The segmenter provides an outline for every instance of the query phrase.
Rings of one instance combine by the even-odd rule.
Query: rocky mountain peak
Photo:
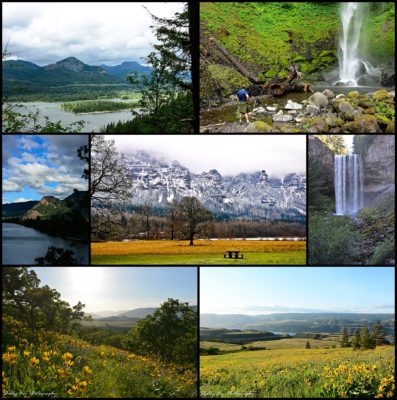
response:
[[[57,198],[53,196],[45,196],[40,200],[38,205],[50,205],[57,206],[61,205],[62,201]]]

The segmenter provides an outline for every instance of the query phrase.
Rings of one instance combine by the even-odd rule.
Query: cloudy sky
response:
[[[68,267],[46,268],[34,267],[42,285],[48,285],[61,293],[61,298],[73,306],[79,301],[86,305],[85,311],[89,312],[112,311],[130,310],[143,307],[157,307],[169,298],[179,299],[192,305],[197,305],[197,269],[189,267]]]
[[[62,199],[73,193],[73,189],[88,190],[88,182],[81,177],[86,164],[77,157],[77,149],[83,145],[88,145],[88,135],[62,135],[2,135],[3,151],[3,159],[2,163],[3,173],[3,203],[20,202],[30,200],[39,200],[44,196],[52,195]]]
[[[32,62],[41,66],[56,62],[67,57],[73,56],[90,65],[115,65],[125,61],[135,61],[142,62],[141,57],[146,57],[152,49],[151,45],[156,41],[151,29],[152,21],[150,14],[143,8],[144,4],[152,14],[162,17],[169,17],[182,10],[184,3],[149,2],[145,3],[126,3],[110,2],[85,3],[13,2],[3,2],[3,46],[9,41],[9,51],[14,57]]]
[[[259,267],[229,268],[200,268],[200,312],[228,314],[235,313],[251,315],[285,312],[323,312],[394,313],[394,267],[370,267],[366,268],[348,267],[323,267],[319,268],[297,267],[271,267],[263,268]]]
[[[162,135],[141,135],[131,136],[107,136],[108,139],[113,138],[119,151],[126,153],[142,150],[149,152],[159,158],[163,158],[169,161],[176,160],[195,173],[216,169],[223,175],[236,175],[241,172],[252,172],[264,169],[271,177],[282,177],[291,172],[306,172],[306,138],[301,135],[271,135],[255,136],[214,135],[210,136],[200,135],[186,135],[182,136]]]

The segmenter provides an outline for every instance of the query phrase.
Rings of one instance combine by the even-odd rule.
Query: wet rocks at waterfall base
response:
[[[394,133],[395,92],[384,89],[373,92],[362,94],[356,89],[348,93],[335,95],[333,91],[327,89],[322,92],[315,92],[308,99],[296,102],[289,99],[283,108],[270,106],[257,108],[250,112],[250,117],[257,121],[266,118],[266,131],[277,132],[330,133]],[[255,132],[255,126],[251,125],[245,132]],[[269,127],[270,122],[274,123]]]

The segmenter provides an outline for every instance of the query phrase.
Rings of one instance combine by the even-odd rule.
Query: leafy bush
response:
[[[315,213],[309,217],[309,263],[315,265],[324,265],[347,264],[359,262],[360,248],[362,238],[359,232],[355,229],[354,225],[349,217],[325,215],[326,214]]]

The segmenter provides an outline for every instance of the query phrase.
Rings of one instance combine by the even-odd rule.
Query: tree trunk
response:
[[[193,234],[190,235],[190,240],[189,244],[190,246],[194,245],[193,240]]]
[[[222,46],[212,37],[210,37],[209,40],[230,62],[238,71],[252,83],[255,84],[263,84],[264,82],[265,81],[260,81],[253,75],[233,56]]]

